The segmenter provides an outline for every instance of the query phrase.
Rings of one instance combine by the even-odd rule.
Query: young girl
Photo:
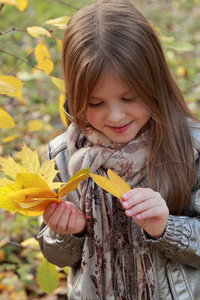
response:
[[[132,188],[119,200],[95,184],[91,177],[80,183],[76,190],[68,194],[66,202],[51,203],[44,212],[44,223],[38,236],[42,252],[47,260],[60,267],[71,266],[67,281],[67,292],[69,299],[97,300],[136,299],[194,300],[200,298],[200,195],[199,168],[200,136],[199,123],[189,111],[181,93],[170,73],[165,59],[160,41],[155,30],[136,9],[129,0],[101,0],[96,3],[80,10],[72,17],[66,30],[64,38],[62,59],[66,89],[66,100],[65,107],[70,125],[65,133],[50,142],[47,153],[47,159],[55,158],[56,166],[59,172],[55,180],[65,182],[79,170],[90,166],[90,172],[106,176],[109,168],[123,178]],[[79,215],[80,211],[90,218]]]

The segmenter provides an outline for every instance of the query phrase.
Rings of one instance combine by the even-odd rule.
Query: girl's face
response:
[[[90,95],[89,100],[87,112],[87,119],[91,126],[103,133],[109,138],[113,141],[117,143],[126,143],[130,141],[135,137],[142,127],[146,124],[150,117],[149,113],[139,102],[134,96],[134,92],[130,90],[126,83],[116,76],[111,70],[110,72],[100,79],[95,88]]]

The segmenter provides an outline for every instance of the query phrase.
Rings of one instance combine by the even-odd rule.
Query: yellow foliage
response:
[[[0,164],[2,168],[2,172],[10,177],[11,179],[4,178],[0,180],[0,207],[13,213],[17,212],[29,216],[34,216],[42,214],[47,206],[51,202],[60,202],[66,194],[74,189],[78,186],[79,182],[85,179],[89,176],[89,168],[80,171],[70,178],[70,180],[66,183],[54,183],[53,180],[56,175],[59,171],[54,168],[55,164],[53,160],[45,161],[42,167],[40,167],[37,151],[31,151],[25,144],[18,156],[21,160],[21,164],[16,163],[11,157],[5,158],[0,157]],[[56,187],[56,192],[51,191]]]
[[[52,60],[51,61],[51,57],[47,48],[41,41],[36,47],[35,50],[35,56],[38,64],[43,71],[48,75],[51,73],[54,67],[54,64]]]
[[[65,85],[64,80],[61,79],[53,76],[50,76],[51,81],[53,82],[56,87],[64,93],[65,93]]]
[[[2,75],[1,77],[0,75],[0,80],[8,83],[12,86],[17,90],[21,90],[23,86],[23,82],[17,78],[13,76],[7,75]]]
[[[63,42],[63,41],[57,38],[56,37],[56,41],[59,51],[62,52]]]
[[[0,128],[7,128],[7,129],[15,127],[15,123],[13,119],[8,113],[1,109],[0,110]]]
[[[65,126],[66,128],[67,126],[67,122],[64,110],[63,111],[63,106],[65,98],[65,96],[62,92],[59,98],[59,109],[60,117],[62,121]]]
[[[13,76],[6,75],[2,75],[1,77],[0,75],[0,94],[4,94],[10,97],[16,97],[21,103],[22,101],[22,95],[21,90],[23,86],[23,82],[17,78]]]
[[[10,84],[1,80],[0,81],[0,94],[3,94],[8,95],[12,93],[12,94],[16,92],[16,89]]]
[[[185,67],[181,66],[177,66],[176,69],[176,74],[180,77],[184,77],[186,75],[186,71]]]
[[[0,3],[5,3],[3,4],[12,5],[10,6],[14,5],[18,5],[17,0],[0,0]]]
[[[13,135],[6,137],[2,139],[2,143],[4,144],[14,140],[18,137],[18,134],[13,134]]]
[[[113,195],[118,198],[121,199],[122,194],[130,190],[131,189],[127,183],[121,178],[119,176],[109,169],[107,173],[109,178],[109,179],[106,178],[100,175],[94,174],[89,174],[90,176],[94,181],[97,184],[105,190]]]
[[[130,190],[131,189],[129,185],[120,177],[110,169],[108,169],[107,173],[110,180],[112,184],[115,188],[120,194],[121,195]]]
[[[70,19],[70,17],[66,16],[61,16],[63,17],[54,18],[56,19],[47,20],[44,24],[52,25],[58,27],[60,29],[65,29]]]
[[[40,249],[39,244],[39,242],[35,239],[37,238],[32,237],[30,238],[29,238],[25,240],[22,242],[21,243],[22,246],[27,247],[32,247],[38,250]]]
[[[41,120],[37,119],[38,120],[30,120],[28,123],[28,132],[36,132],[42,129],[43,125],[43,122]]]
[[[16,8],[17,6],[18,10],[23,11],[25,10],[28,4],[28,0],[15,0],[17,3]]]
[[[37,26],[33,26],[31,27],[27,27],[27,31],[29,34],[30,35],[36,38],[40,38],[44,35],[48,36],[46,37],[51,37],[51,35],[49,31],[44,28]]]
[[[0,0],[0,3],[2,3],[13,6],[13,5],[17,7],[18,9],[18,10],[22,11],[25,10],[28,4],[28,0]]]

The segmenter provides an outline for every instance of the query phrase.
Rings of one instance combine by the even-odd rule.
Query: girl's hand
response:
[[[136,188],[127,192],[122,195],[122,202],[121,200],[122,205],[126,211],[126,216],[132,216],[137,224],[144,230],[153,238],[158,238],[162,236],[165,230],[169,214],[169,210],[164,199],[161,197],[160,193],[156,192],[149,188]]]
[[[80,211],[78,209],[76,205],[70,202],[60,201],[62,202],[56,203],[51,203],[49,204],[44,212],[43,217],[45,224],[54,232],[62,234],[75,234],[80,232],[85,228],[86,224],[86,219],[84,215],[80,215]]]

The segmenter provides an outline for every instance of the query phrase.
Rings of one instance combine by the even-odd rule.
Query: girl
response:
[[[133,188],[122,196],[121,201],[99,187],[89,178],[80,184],[76,190],[68,194],[66,202],[53,203],[48,206],[43,215],[44,223],[38,236],[42,252],[47,260],[61,267],[72,266],[67,281],[67,292],[69,299],[111,300],[116,299],[141,299],[190,300],[199,299],[200,287],[200,210],[199,167],[200,136],[199,123],[189,111],[180,92],[169,71],[157,33],[148,22],[135,8],[129,0],[101,0],[97,3],[79,10],[71,19],[64,35],[62,60],[67,97],[65,107],[69,123],[68,131],[50,142],[47,153],[47,159],[55,158],[56,166],[60,171],[55,180],[65,182],[79,170],[90,166],[90,172],[106,176],[106,172],[109,167],[125,180]],[[77,214],[81,211],[89,218]]]

